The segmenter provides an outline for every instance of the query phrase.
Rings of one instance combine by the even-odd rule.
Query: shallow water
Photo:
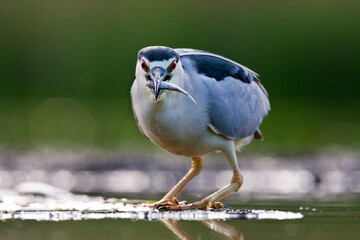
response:
[[[36,221],[8,220],[0,224],[0,232],[1,239],[29,239],[30,235],[32,239],[147,239],[176,239],[177,237],[185,239],[355,239],[359,239],[360,229],[359,209],[356,207],[346,207],[336,208],[318,207],[316,211],[303,211],[305,216],[303,219],[291,220],[231,220],[227,221],[215,220],[191,221],[182,220],[178,221],[167,220],[159,221],[151,221],[124,219],[107,219],[97,220],[63,221],[56,222],[48,221]]]
[[[197,211],[186,211],[173,213],[163,212],[153,212],[154,218],[149,219],[150,214],[145,214],[144,209],[134,211],[132,203],[110,199],[105,200],[99,197],[72,195],[65,198],[55,200],[48,197],[33,197],[27,202],[23,199],[17,199],[18,203],[22,203],[21,209],[6,212],[4,202],[1,204],[3,222],[0,223],[0,239],[96,239],[231,239],[325,239],[329,240],[336,239],[359,239],[360,233],[360,208],[357,200],[337,202],[292,202],[273,200],[249,203],[239,205],[235,204],[229,205],[230,211],[209,212]],[[273,216],[259,220],[259,213],[274,213],[272,210],[278,210],[275,213],[286,213],[294,219],[279,220]],[[39,211],[45,208],[54,209],[50,211]],[[109,211],[98,210],[108,208]],[[34,200],[38,205],[31,204]],[[67,207],[74,210],[66,211]],[[258,209],[256,210],[242,210],[244,209]],[[59,207],[63,209],[54,210]],[[7,197],[8,205],[10,200]],[[231,214],[236,217],[231,218]]]
[[[173,163],[168,163],[168,169],[165,163],[151,160],[151,168],[140,166],[133,167],[134,163],[142,164],[146,161],[129,158],[130,165],[106,165],[103,169],[98,163],[93,167],[84,168],[81,160],[67,159],[61,153],[57,161],[52,159],[48,164],[40,164],[30,167],[26,164],[34,163],[27,158],[15,158],[8,167],[9,160],[3,163],[3,169],[0,173],[2,189],[0,193],[0,239],[62,239],[66,240],[79,239],[258,239],[337,239],[360,239],[359,163],[356,158],[343,158],[350,160],[318,161],[294,161],[284,162],[266,159],[247,161],[253,165],[244,166],[244,172],[248,171],[247,184],[241,191],[224,199],[224,203],[228,204],[230,211],[191,211],[171,213],[152,211],[133,207],[135,201],[120,199],[123,195],[132,198],[160,199],[160,191],[166,191],[174,184],[171,180],[180,179],[187,170],[186,166],[179,172],[171,167]],[[208,162],[209,168],[185,190],[180,200],[198,200],[208,192],[226,184],[222,179],[228,175],[225,168],[220,168]],[[208,184],[210,175],[212,179],[215,168],[217,172],[216,183]],[[140,185],[138,179],[146,179],[154,184]],[[95,197],[84,194],[116,197],[116,198]],[[277,180],[270,182],[269,176],[278,176]],[[84,193],[76,195],[67,190]],[[135,186],[126,184],[136,182]],[[37,169],[32,172],[26,169]],[[143,189],[135,188],[142,185]],[[276,170],[274,175],[271,169]]]

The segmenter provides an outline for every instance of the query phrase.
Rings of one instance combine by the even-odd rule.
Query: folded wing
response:
[[[203,81],[208,90],[209,106],[210,123],[209,127],[220,134],[230,139],[238,139],[253,135],[257,132],[259,126],[270,109],[267,93],[261,84],[256,73],[245,67],[233,61],[218,55],[207,52],[190,49],[177,49],[184,67],[190,74],[200,74]]]

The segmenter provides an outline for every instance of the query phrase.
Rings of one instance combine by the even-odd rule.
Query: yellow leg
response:
[[[159,204],[171,202],[172,203],[176,203],[176,198],[185,187],[195,176],[199,175],[200,172],[202,167],[202,158],[200,157],[193,157],[192,160],[192,166],[188,173],[165,195],[161,200],[155,203],[155,205],[159,205]]]
[[[233,176],[229,185],[219,190],[200,201],[192,204],[194,208],[202,209],[206,209],[211,207],[214,203],[227,196],[234,192],[237,192],[243,183],[243,177],[240,172],[237,161],[237,159],[234,145],[232,148],[224,150],[224,153],[229,163],[233,169]]]
[[[227,196],[234,192],[237,192],[238,190],[241,186],[243,182],[243,178],[238,169],[234,169],[233,172],[233,176],[229,185],[219,190],[205,198],[198,202],[192,204],[194,209],[195,208],[200,209],[204,209],[211,208],[214,203]]]
[[[175,206],[170,206],[166,208],[169,210],[175,210],[200,209],[204,209],[211,208],[214,203],[234,192],[237,192],[238,190],[241,186],[243,182],[243,178],[241,174],[237,163],[237,159],[234,146],[232,148],[224,150],[224,153],[228,161],[233,169],[233,176],[229,185],[219,190],[205,198],[199,201],[192,204]]]

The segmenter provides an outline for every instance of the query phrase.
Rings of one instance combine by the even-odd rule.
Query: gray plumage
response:
[[[270,109],[270,105],[267,97],[267,93],[260,83],[255,73],[247,68],[241,65],[223,57],[203,51],[182,49],[176,49],[180,55],[180,60],[182,60],[183,67],[187,70],[191,79],[195,81],[203,81],[207,87],[208,93],[210,123],[223,135],[230,139],[237,139],[246,137],[255,133],[263,119],[267,114]],[[202,57],[210,57],[216,60],[222,60],[231,67],[234,66],[241,68],[249,78],[250,83],[246,83],[229,75],[220,80],[200,74],[200,78],[196,71],[196,61],[201,61]],[[211,64],[208,69],[211,71]],[[199,58],[190,58],[196,56]]]

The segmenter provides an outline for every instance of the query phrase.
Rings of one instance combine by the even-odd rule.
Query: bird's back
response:
[[[210,121],[210,127],[216,132],[230,139],[241,139],[252,135],[256,133],[261,123],[264,116],[266,116],[270,108],[266,90],[261,84],[256,73],[245,67],[233,61],[218,55],[207,52],[190,49],[176,49],[180,56],[185,71],[195,80],[201,79],[206,87],[209,108],[208,109]]]

